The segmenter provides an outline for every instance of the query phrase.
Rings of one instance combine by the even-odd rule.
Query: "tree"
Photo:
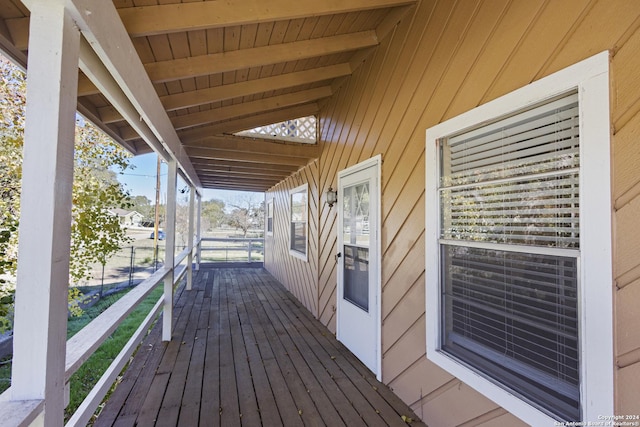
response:
[[[0,330],[6,329],[10,323],[15,285],[10,278],[15,276],[17,265],[17,250],[18,238],[17,231],[19,222],[21,169],[22,159],[22,147],[25,111],[25,97],[26,83],[23,73],[7,61],[0,57]]]
[[[239,197],[236,203],[229,205],[234,208],[227,216],[227,223],[234,228],[242,230],[244,238],[246,236],[249,229],[263,229],[264,225],[264,202],[256,202],[254,198],[250,195]]]
[[[202,202],[201,211],[201,225],[204,230],[212,230],[221,226],[225,221],[226,216],[225,213],[225,204],[223,201],[215,199]]]
[[[139,213],[144,216],[144,221],[149,221],[153,222],[155,218],[155,207],[150,199],[145,196],[141,195],[131,197],[131,209]]]
[[[129,196],[117,181],[114,169],[121,172],[128,167],[128,153],[91,124],[79,118],[77,122],[73,192],[71,257],[70,277],[75,280],[88,277],[90,273],[88,266],[95,261],[103,264],[127,238],[117,218],[107,214],[107,209],[116,207],[125,208],[130,207]],[[0,328],[10,326],[17,262],[18,227],[19,221],[22,155],[24,132],[26,77],[22,71],[0,56],[0,192],[2,196],[0,202],[0,301]]]
[[[113,142],[102,132],[88,122],[78,118],[76,125],[75,160],[74,173],[71,237],[72,242],[71,247],[70,275],[75,281],[91,278],[90,264],[97,262],[104,267],[108,259],[116,253],[122,245],[130,241],[126,234],[126,229],[121,227],[118,217],[109,213],[110,208],[130,209],[131,203],[129,195],[118,181],[113,169],[123,172],[129,165],[129,154],[122,148]]]

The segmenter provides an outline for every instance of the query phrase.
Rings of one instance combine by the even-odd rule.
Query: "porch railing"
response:
[[[68,393],[70,378],[115,330],[128,315],[161,283],[173,272],[173,289],[179,283],[190,268],[184,261],[190,259],[189,254],[193,255],[194,262],[201,243],[197,241],[192,249],[186,248],[176,256],[172,268],[166,265],[159,269],[94,319],[80,331],[67,341],[65,369],[66,392]],[[137,347],[142,341],[163,306],[166,295],[162,295],[138,328],[66,424],[66,426],[82,426],[86,425]],[[44,400],[19,401],[11,400],[10,388],[0,395],[0,415],[5,426],[29,426],[41,415],[44,408]]]
[[[204,237],[202,240],[202,256],[205,261],[222,262],[262,262],[264,258],[264,238],[208,238]],[[213,253],[213,256],[207,256],[207,253]]]

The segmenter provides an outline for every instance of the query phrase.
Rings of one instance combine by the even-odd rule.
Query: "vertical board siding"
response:
[[[323,106],[319,117],[321,154],[319,160],[272,189],[268,197],[274,196],[274,238],[268,238],[265,266],[331,330],[335,332],[337,216],[338,206],[327,207],[324,194],[330,186],[336,189],[338,172],[380,153],[382,157],[382,378],[427,424],[442,426],[482,426],[524,425],[521,421],[430,362],[425,356],[424,259],[425,232],[424,217],[424,135],[427,128],[530,83],[603,50],[611,50],[612,182],[614,217],[614,262],[615,296],[616,414],[635,414],[639,413],[640,353],[639,315],[640,283],[640,113],[640,2],[633,0],[497,1],[448,1],[422,0]],[[311,195],[309,263],[302,263],[288,255],[288,190],[308,182]]]
[[[318,190],[317,185],[318,163],[316,161],[302,169],[296,174],[276,186],[267,193],[267,199],[274,198],[274,227],[273,236],[268,236],[266,240],[265,259],[265,268],[293,294],[314,316],[318,316],[317,259],[318,242],[317,231]],[[289,254],[289,238],[290,222],[289,191],[305,183],[309,183],[308,202],[308,235],[307,262],[297,258]]]

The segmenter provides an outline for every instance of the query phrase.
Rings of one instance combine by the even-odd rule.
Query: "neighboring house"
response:
[[[108,212],[115,216],[119,218],[120,223],[122,227],[135,227],[140,226],[144,218],[143,215],[135,211],[131,211],[123,209],[117,208],[109,209]]]

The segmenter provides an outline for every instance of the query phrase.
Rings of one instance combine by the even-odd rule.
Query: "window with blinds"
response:
[[[266,225],[266,231],[268,235],[272,235],[273,233],[273,218],[274,208],[273,199],[269,199],[267,203],[266,218],[267,216]]]
[[[290,191],[290,254],[307,261],[307,243],[308,189],[308,185],[305,184]]]
[[[578,310],[578,273],[580,237],[579,196],[579,127],[578,94],[573,92],[489,124],[439,140],[440,170],[440,230],[442,349],[487,377],[504,385],[530,403],[557,418],[579,421],[581,415],[580,400]]]

